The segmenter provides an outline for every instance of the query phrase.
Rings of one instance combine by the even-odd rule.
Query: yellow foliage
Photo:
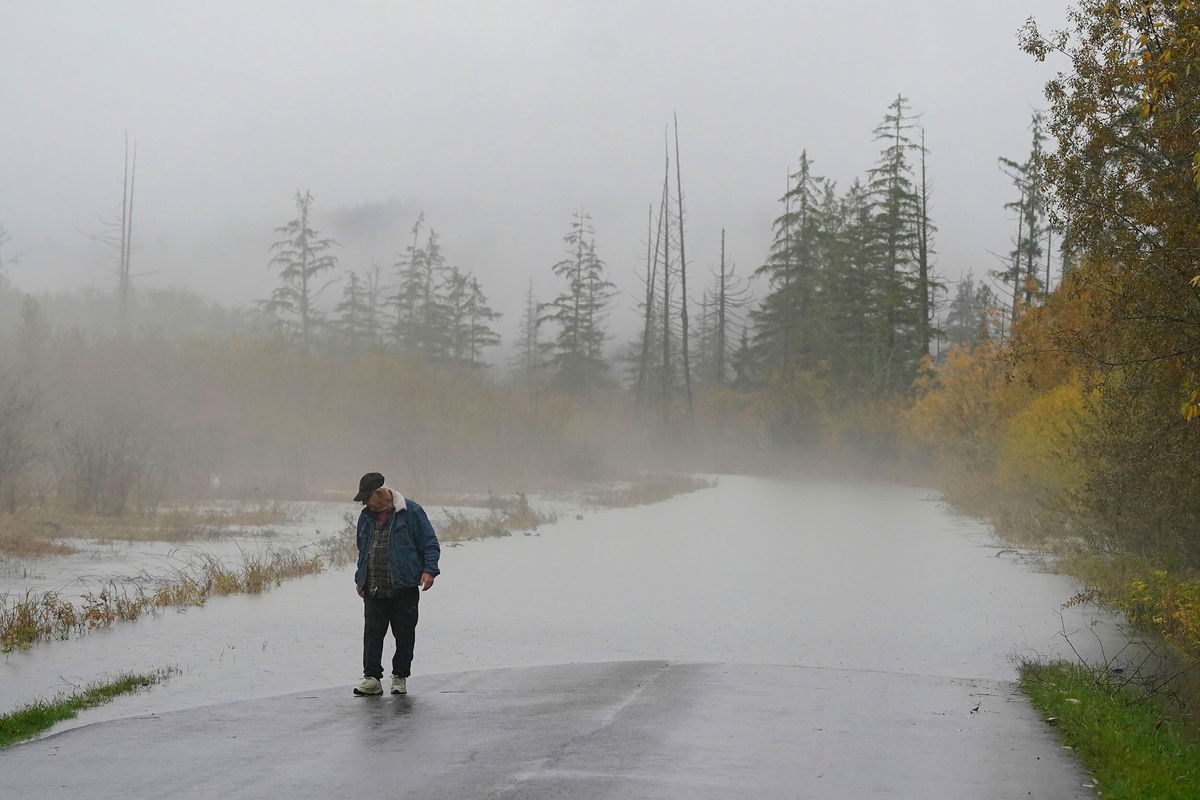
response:
[[[1060,496],[1079,487],[1083,475],[1077,453],[1077,444],[1085,412],[1081,387],[1075,381],[1058,386],[1035,396],[1003,424],[999,442],[996,476],[1001,485],[1007,489],[1040,499]]]
[[[1163,570],[1145,570],[1138,578],[1125,582],[1118,590],[1113,600],[1114,605],[1124,611],[1132,623],[1156,631],[1168,643],[1193,663],[1200,661],[1200,582],[1170,574]]]
[[[923,364],[916,385],[917,396],[912,405],[901,414],[900,429],[905,454],[911,459],[956,471],[966,469],[976,472],[990,473],[994,466],[1000,431],[1007,418],[1020,404],[1025,391],[1010,380],[1006,351],[991,342],[983,342],[973,346],[959,345],[950,350],[943,364],[935,366],[929,359]]]

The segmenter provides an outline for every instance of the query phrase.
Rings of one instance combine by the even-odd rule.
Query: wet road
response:
[[[329,798],[333,797],[494,798],[871,798],[1086,798],[1085,780],[1063,751],[1030,734],[1040,724],[1020,698],[997,696],[1000,688],[986,681],[948,681],[928,677],[773,666],[692,665],[663,662],[612,662],[448,674],[425,679],[420,696],[355,698],[342,690],[329,690],[112,722],[70,732],[0,754],[6,790],[18,798],[85,797],[103,800],[153,795],[174,798]],[[972,715],[965,709],[987,697],[989,713]]]
[[[1063,765],[1062,751],[1012,689],[1015,656],[1063,654],[1062,630],[1104,630],[1108,624],[1072,608],[1060,619],[1059,606],[1073,591],[1064,578],[1032,570],[998,547],[979,522],[946,513],[925,491],[888,485],[777,481],[723,476],[718,487],[648,507],[599,511],[543,528],[540,535],[470,543],[445,551],[442,579],[423,599],[411,699],[414,709],[425,709],[453,678],[435,674],[501,667],[652,660],[680,665],[663,683],[656,747],[670,753],[680,727],[697,725],[703,741],[728,740],[731,757],[754,760],[772,729],[798,749],[776,754],[787,781],[819,780],[805,797],[873,795],[820,793],[819,786],[871,786],[878,796],[1027,797],[1017,778],[1038,765],[1053,764],[1067,785],[1079,787],[1087,778]],[[169,614],[11,656],[0,667],[0,700],[40,693],[55,675],[77,683],[105,671],[178,664],[185,673],[161,686],[82,716],[80,724],[333,686],[315,694],[335,753],[339,714],[362,712],[345,694],[357,677],[360,607],[346,571],[293,581],[262,597],[223,598],[185,614]],[[552,672],[561,697],[578,697],[580,724],[625,690],[598,666]],[[545,698],[534,679],[517,670],[497,674],[497,690],[513,703],[504,720],[477,719],[474,725],[514,725],[545,710]],[[59,771],[116,729],[105,725],[27,746],[57,746]],[[725,669],[726,688],[716,693],[680,683],[689,670]],[[522,744],[545,757],[577,740],[549,737]],[[987,792],[953,793],[972,769]],[[285,729],[302,726],[312,707],[297,703],[297,717],[273,723]],[[915,784],[904,764],[922,765],[923,791],[909,794]],[[779,672],[769,667],[686,667],[698,663],[806,667]],[[121,731],[164,724],[158,720],[120,722]],[[20,748],[0,756],[0,771],[9,774],[11,753],[34,751]],[[709,706],[718,695],[742,699],[725,707]],[[439,757],[452,764],[462,753],[452,747]],[[635,792],[626,783],[627,796],[684,796]],[[1079,648],[1091,643],[1091,632],[1075,637]],[[770,686],[747,677],[772,674]],[[950,749],[956,736],[971,745],[965,748]],[[785,779],[766,769],[763,780]],[[242,703],[252,716],[260,705]],[[1003,749],[1016,740],[1024,750]]]

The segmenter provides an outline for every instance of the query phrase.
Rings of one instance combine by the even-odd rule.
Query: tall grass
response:
[[[494,509],[485,517],[470,517],[460,512],[455,512],[442,508],[446,520],[438,528],[439,540],[451,542],[495,536],[508,536],[515,530],[536,530],[540,525],[554,523],[558,516],[550,512],[543,512],[533,507],[524,493],[518,492],[515,498],[502,509]]]
[[[168,607],[203,605],[210,596],[244,593],[260,593],[280,584],[285,579],[321,572],[332,558],[326,554],[306,555],[297,550],[284,549],[255,554],[243,552],[241,564],[231,566],[208,554],[202,554],[148,590],[140,585],[126,585],[110,581],[97,591],[88,591],[77,601],[65,599],[55,592],[27,592],[16,599],[7,594],[0,595],[0,653],[24,649],[44,640],[57,639],[64,640],[97,628],[107,627],[119,621],[130,621]]]

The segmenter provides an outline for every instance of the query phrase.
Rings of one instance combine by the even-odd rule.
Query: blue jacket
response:
[[[414,501],[406,499],[404,508],[390,510],[388,522],[391,526],[390,550],[393,586],[406,587],[419,585],[421,572],[439,575],[438,561],[440,554],[440,546],[433,528],[423,508]],[[357,538],[358,558],[355,582],[360,589],[364,587],[367,575],[367,561],[374,537],[375,513],[364,507],[357,524]]]

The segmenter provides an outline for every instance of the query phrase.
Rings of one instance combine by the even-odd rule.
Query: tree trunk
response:
[[[679,234],[681,295],[680,301],[682,330],[681,337],[682,348],[681,352],[684,377],[689,425],[694,423],[694,412],[689,355],[689,331],[687,285],[686,279],[687,275],[684,238],[683,198],[682,194],[677,115],[674,119],[677,183],[677,202]]]

